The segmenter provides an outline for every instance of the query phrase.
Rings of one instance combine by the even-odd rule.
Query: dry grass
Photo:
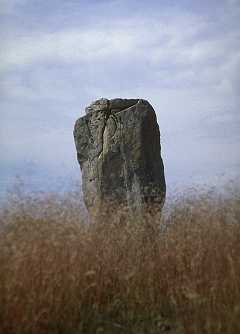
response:
[[[100,229],[95,229],[88,226],[84,209],[79,199],[80,195],[75,189],[64,195],[33,192],[29,195],[23,192],[21,187],[16,187],[9,193],[1,207],[0,236],[0,332],[6,334],[71,333],[159,333],[166,331],[173,333],[240,333],[240,192],[235,181],[226,186],[224,196],[219,196],[211,189],[200,190],[196,188],[186,191],[184,196],[172,197],[171,204],[165,207],[159,235],[148,237],[146,230],[141,230],[139,222],[130,221],[127,229],[104,228],[104,222],[99,222]]]

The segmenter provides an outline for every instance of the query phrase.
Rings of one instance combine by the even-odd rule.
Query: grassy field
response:
[[[173,333],[240,333],[240,191],[237,181],[230,182],[223,188],[221,197],[214,189],[208,187],[187,189],[182,195],[169,194],[170,198],[164,209],[159,234],[149,236],[146,230],[141,229],[139,221],[128,220],[128,228],[117,229],[106,227],[106,222],[100,220],[98,229],[89,227],[78,189],[74,189],[63,195],[56,193],[49,194],[38,192],[25,193],[20,185],[10,191],[1,205],[0,237],[0,334],[25,334],[52,333],[56,334],[99,333],[136,333],[144,334],[168,332]]]

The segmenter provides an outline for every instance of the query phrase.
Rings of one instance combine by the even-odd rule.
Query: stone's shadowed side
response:
[[[161,157],[160,134],[155,112],[151,105],[144,99],[116,99],[110,100],[103,98],[92,103],[86,110],[86,116],[79,118],[75,123],[74,134],[78,160],[82,173],[82,184],[84,201],[89,213],[91,222],[100,222],[102,218],[115,222],[122,222],[127,217],[142,218],[146,216],[157,223],[160,221],[161,211],[164,202],[166,190],[163,161]]]

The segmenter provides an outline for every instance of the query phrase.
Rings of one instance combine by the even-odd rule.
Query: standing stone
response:
[[[103,98],[94,102],[85,109],[87,115],[76,120],[74,135],[77,153],[77,157],[82,173],[82,184],[84,201],[90,216],[91,222],[96,223],[107,219],[111,222],[121,222],[132,215],[136,219],[147,217],[159,223],[166,190],[163,161],[161,157],[160,134],[154,109],[145,99],[116,99],[110,100]]]

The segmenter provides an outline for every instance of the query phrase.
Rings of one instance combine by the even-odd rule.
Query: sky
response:
[[[75,180],[81,179],[72,132],[75,121],[85,115],[85,109],[92,101],[102,98],[140,98],[148,100],[155,110],[161,134],[161,143],[167,186],[177,186],[195,184],[217,184],[221,178],[234,178],[240,172],[240,0],[140,0],[136,1],[116,0],[0,0],[0,32],[1,36],[0,57],[0,157],[0,187],[2,192],[14,185],[17,176],[24,179],[31,187],[49,189],[59,182],[68,184],[70,179]]]

